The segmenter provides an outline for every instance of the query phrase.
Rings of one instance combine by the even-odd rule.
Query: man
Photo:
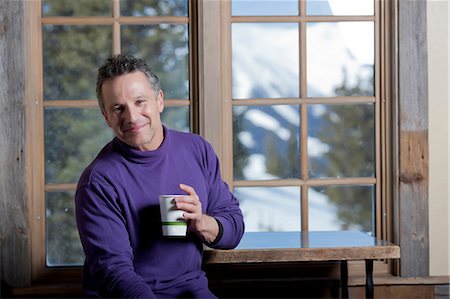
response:
[[[238,202],[221,178],[218,160],[210,144],[198,135],[170,130],[161,123],[160,114],[164,108],[163,92],[159,85],[159,80],[143,60],[126,55],[116,55],[108,59],[99,69],[97,81],[97,96],[102,113],[107,123],[115,133],[115,138],[102,149],[94,161],[89,165],[80,178],[75,196],[77,224],[86,258],[84,270],[83,285],[87,296],[141,298],[174,298],[181,297],[210,298],[214,296],[208,288],[206,276],[201,267],[203,243],[213,248],[230,249],[238,245],[244,230],[243,217]],[[176,199],[176,207],[184,211],[183,217],[188,221],[188,234],[186,238],[168,238],[162,236],[158,200],[159,194],[184,194]]]

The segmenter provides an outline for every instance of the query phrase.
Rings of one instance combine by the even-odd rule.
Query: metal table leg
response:
[[[350,298],[349,297],[348,292],[348,268],[347,261],[342,259],[340,267],[341,277],[341,298],[346,299]]]
[[[373,275],[373,260],[365,260],[366,274],[366,298],[369,299],[373,299],[374,297]]]

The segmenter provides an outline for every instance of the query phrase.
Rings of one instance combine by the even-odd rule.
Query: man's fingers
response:
[[[191,196],[197,196],[197,195],[193,187],[190,186],[185,184],[179,184],[179,188],[184,191],[186,192]]]
[[[184,218],[188,220],[200,220],[202,212],[202,206],[198,196],[193,187],[185,184],[179,184],[179,188],[189,194],[185,196],[180,196],[176,202],[176,208],[183,210],[188,213],[184,213]]]

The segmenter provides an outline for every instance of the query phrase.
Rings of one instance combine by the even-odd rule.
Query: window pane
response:
[[[44,94],[45,100],[66,99],[95,99],[96,80],[98,67],[111,55],[111,37],[112,35],[111,26],[69,26],[43,25],[43,48],[44,70]]]
[[[188,24],[175,25],[171,24],[160,24],[158,25],[131,25],[123,26],[122,39],[122,52],[143,58],[153,69],[159,76],[166,99],[174,98],[185,99],[189,98],[189,49]]]
[[[47,266],[67,266],[82,265],[84,261],[84,255],[76,225],[74,201],[74,192],[51,192],[46,194],[46,244],[47,248],[46,253]]]
[[[72,108],[68,109],[58,108],[48,108],[45,112],[45,173],[46,183],[76,183],[85,167],[92,161],[103,146],[113,138],[112,130],[106,125],[105,121],[98,108],[86,108],[82,109]]]
[[[309,200],[308,204],[309,214],[309,230],[314,231],[355,230],[370,233],[374,236],[374,221],[375,214],[374,209],[374,186],[327,186],[325,187],[318,187],[310,188],[308,194]]]
[[[188,0],[120,0],[120,11],[121,15],[126,16],[188,16]]]
[[[232,25],[232,74],[233,86],[232,90],[233,98],[237,99],[250,98],[272,98],[295,97],[299,97],[299,41],[298,24],[288,23],[237,23]]]
[[[44,17],[49,16],[112,16],[112,0],[79,0],[75,1],[71,0],[42,0],[42,13]]]
[[[294,15],[298,15],[298,0],[236,0],[232,0],[232,16],[273,16]]]
[[[372,22],[354,22],[320,23],[307,23],[307,96],[312,97],[355,96],[370,96],[374,95],[374,26]]]
[[[332,177],[336,178],[345,177],[371,177],[374,175],[375,161],[375,125],[374,104],[356,104],[354,105],[310,105],[308,108],[308,142],[309,172],[310,176],[315,178]]]
[[[307,6],[307,14],[310,15],[374,15],[374,0],[307,0],[306,4]]]
[[[246,232],[277,231],[300,231],[301,212],[300,197],[300,187],[241,187],[234,189],[234,194],[238,199],[244,216],[245,228]]]
[[[298,178],[300,165],[299,156],[299,128],[300,124],[299,113],[299,106],[279,105],[272,106],[237,106],[233,107],[233,132],[234,178],[237,180],[259,180],[283,178]]]
[[[189,111],[189,107],[165,107],[161,117],[162,120],[167,127],[177,130],[185,132],[190,132]]]

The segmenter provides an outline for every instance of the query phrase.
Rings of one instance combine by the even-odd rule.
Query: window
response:
[[[223,175],[240,201],[245,217],[247,231],[359,230],[380,236],[386,235],[386,198],[382,178],[388,167],[385,151],[388,129],[385,125],[385,87],[382,79],[385,72],[383,2],[370,0],[287,1],[263,0],[202,1],[203,5],[213,6],[218,4],[221,17],[211,21],[208,15],[197,15],[197,1],[167,0],[163,1],[147,0],[42,0],[28,4],[36,7],[36,51],[31,60],[37,67],[35,90],[38,99],[33,99],[32,120],[33,125],[32,144],[36,145],[32,166],[37,176],[32,180],[33,218],[40,220],[33,233],[33,260],[39,269],[82,265],[83,255],[74,220],[73,196],[78,178],[82,171],[113,135],[103,120],[95,96],[96,69],[111,53],[129,53],[146,59],[161,77],[166,103],[163,121],[170,127],[214,137],[212,141],[221,159]],[[202,96],[213,87],[205,82],[217,77],[222,85],[215,90],[217,97]],[[203,39],[201,30],[220,33]],[[196,28],[201,22],[214,24],[207,28]]]
[[[232,0],[230,4],[229,31],[231,42],[229,46],[230,104],[227,111],[233,127],[227,129],[233,144],[226,151],[233,166],[229,176],[244,213],[247,231],[354,230],[380,235],[381,231],[380,207],[381,203],[381,104],[380,71],[381,52],[379,2],[371,0],[357,1],[279,1]]]
[[[37,89],[37,98],[33,113],[37,127],[34,139],[39,148],[36,165],[42,165],[43,174],[37,178],[35,184],[41,186],[33,196],[37,203],[36,213],[39,219],[45,219],[36,230],[45,240],[37,238],[34,242],[41,250],[33,253],[40,268],[83,265],[84,256],[76,227],[73,201],[76,184],[81,173],[104,145],[112,139],[113,133],[106,124],[98,107],[95,92],[97,69],[112,53],[128,53],[145,59],[160,77],[165,96],[165,108],[162,118],[167,126],[183,131],[192,130],[193,99],[192,60],[192,29],[188,1],[176,0],[157,1],[151,0],[132,1],[90,0],[75,1],[57,0],[42,0],[32,4],[42,13],[36,18],[39,25],[37,31],[43,42],[35,47],[42,48],[42,52],[37,51],[33,58],[40,70],[38,74],[43,86]]]

